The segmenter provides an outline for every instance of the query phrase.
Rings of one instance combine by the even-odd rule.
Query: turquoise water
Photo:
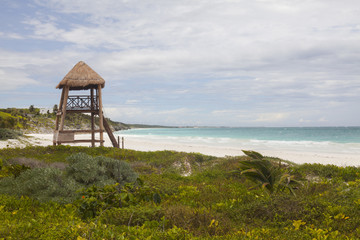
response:
[[[222,127],[220,128],[164,128],[142,129],[133,129],[114,133],[125,138],[125,146],[127,141],[132,141],[144,147],[148,146],[159,149],[166,149],[165,145],[170,149],[174,146],[180,146],[197,152],[203,149],[209,149],[213,151],[211,154],[216,154],[221,151],[231,153],[232,151],[251,150],[280,157],[282,156],[288,160],[293,160],[295,155],[299,159],[303,159],[306,154],[316,160],[320,155],[325,163],[332,163],[336,161],[338,165],[345,164],[357,165],[360,164],[360,136],[360,127],[279,127],[275,128],[265,127],[260,128],[258,127],[234,128]]]
[[[264,127],[231,128],[223,127],[221,128],[164,128],[142,129],[133,129],[119,132],[117,133],[133,136],[166,138],[175,140],[183,138],[192,139],[204,140],[208,139],[239,140],[264,141],[299,142],[321,142],[344,143],[360,143],[360,127],[281,127],[272,128]]]

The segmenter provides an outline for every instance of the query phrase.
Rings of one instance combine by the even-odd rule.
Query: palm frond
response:
[[[254,151],[242,150],[243,153],[250,157],[254,159],[258,159],[260,160],[264,158],[264,156],[259,153]]]
[[[250,180],[254,182],[267,182],[267,178],[260,173],[255,169],[247,169],[249,170],[245,170],[240,173],[245,176]]]
[[[294,179],[294,177],[287,173],[282,172],[280,164],[275,164],[274,159],[262,156],[261,154],[254,151],[248,151],[242,150],[247,155],[253,159],[240,161],[240,165],[239,167],[241,174],[245,176],[250,180],[257,183],[257,187],[262,187],[260,188],[267,189],[271,194],[276,190],[288,189],[294,196],[295,194],[293,186],[300,183]]]

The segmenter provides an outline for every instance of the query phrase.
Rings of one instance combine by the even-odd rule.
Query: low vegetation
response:
[[[265,157],[258,153],[246,151],[247,156],[218,158],[195,153],[188,153],[169,151],[145,152],[100,147],[94,148],[60,146],[28,147],[21,149],[0,149],[0,238],[9,239],[360,239],[360,169],[356,167],[339,167],[332,165],[309,164],[297,165],[277,159]]]
[[[102,156],[92,157],[83,153],[78,153],[70,156],[66,159],[68,164],[63,170],[55,165],[36,167],[31,168],[29,163],[38,161],[36,160],[28,161],[27,165],[12,165],[4,166],[4,170],[8,173],[8,177],[5,177],[0,183],[0,193],[11,194],[19,196],[25,195],[41,201],[46,201],[69,202],[73,201],[80,196],[77,190],[90,187],[90,186],[103,187],[107,185],[116,184],[122,185],[136,180],[137,176],[128,163],[110,158],[107,158]],[[36,166],[36,164],[31,165]]]
[[[21,135],[22,137],[22,133],[18,131],[10,129],[4,128],[0,128],[0,140],[16,139],[20,137]]]
[[[55,125],[57,106],[55,105],[51,113],[49,109],[46,113],[41,113],[40,108],[35,108],[32,104],[28,109],[10,108],[4,109],[0,109],[0,129],[8,129],[20,131],[26,133],[52,133]],[[88,115],[79,113],[66,114],[65,128],[70,129],[89,129],[91,125],[91,117]],[[108,122],[111,128],[115,131],[126,129],[130,129],[130,126],[121,122],[117,122],[107,119]],[[95,120],[95,124],[99,124],[99,120],[97,117]]]
[[[26,122],[27,124],[27,120],[26,115],[28,111],[24,110],[20,112],[20,109],[0,109],[0,129],[20,129],[25,128],[27,127]]]
[[[284,168],[281,164],[281,160],[278,158],[278,162],[272,158],[262,156],[261,154],[253,151],[242,151],[251,158],[248,160],[244,160],[240,162],[240,166],[241,174],[245,176],[250,180],[257,184],[255,186],[268,190],[270,194],[287,189],[294,195],[295,195],[294,187],[300,184],[294,178],[294,176],[290,175],[287,170],[287,167]]]

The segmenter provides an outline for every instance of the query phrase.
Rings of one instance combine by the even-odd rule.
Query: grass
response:
[[[317,164],[289,165],[285,169],[298,179],[302,179],[302,184],[294,189],[296,196],[292,195],[287,192],[275,192],[271,194],[260,188],[254,188],[254,184],[238,171],[242,161],[249,160],[248,156],[219,158],[199,154],[169,151],[145,152],[102,147],[96,148],[57,146],[59,147],[27,147],[23,149],[0,149],[0,155],[4,166],[9,163],[19,163],[18,158],[30,158],[37,161],[49,163],[61,162],[68,164],[67,158],[74,153],[85,153],[92,157],[101,156],[126,161],[136,171],[143,183],[119,190],[110,186],[86,189],[76,199],[65,204],[49,201],[40,202],[29,197],[16,197],[6,194],[0,195],[0,238],[46,239],[50,238],[73,239],[254,239],[360,239],[360,169],[355,167],[341,167]],[[181,163],[190,163],[192,175],[185,176]],[[84,220],[82,213],[86,210],[93,210],[94,214]],[[160,193],[161,203],[150,200],[154,193]]]

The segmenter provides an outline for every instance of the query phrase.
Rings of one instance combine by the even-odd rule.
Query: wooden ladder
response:
[[[113,147],[119,148],[119,145],[114,136],[109,125],[104,116],[103,117],[103,124],[106,131],[107,132],[110,139],[113,145]]]

